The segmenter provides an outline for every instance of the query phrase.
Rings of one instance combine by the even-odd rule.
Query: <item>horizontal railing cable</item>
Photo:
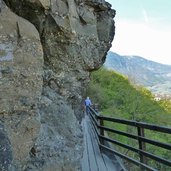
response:
[[[128,145],[122,143],[118,141],[114,140],[110,138],[109,138],[99,135],[100,138],[107,141],[115,144],[130,150],[132,151],[140,154],[140,153],[147,157],[148,157],[159,162],[161,162],[166,165],[171,166],[171,162],[170,161],[154,155],[150,153],[146,152],[143,151],[134,147],[132,147]]]
[[[163,143],[158,141],[152,140],[151,140],[147,138],[142,137],[128,133],[126,133],[122,131],[120,131],[113,129],[103,126],[97,125],[98,127],[99,128],[104,130],[107,131],[119,134],[120,135],[126,136],[130,138],[137,139],[135,140],[140,140],[144,142],[146,142],[150,144],[164,148],[170,150],[171,148],[171,144]]]
[[[133,121],[122,119],[108,117],[97,115],[97,118],[100,119],[107,121],[111,121],[114,122],[128,125],[132,126],[139,127],[152,130],[154,131],[166,133],[171,134],[171,129],[167,127],[162,126],[158,126],[151,124],[149,124],[141,122]]]
[[[109,151],[114,153],[116,155],[131,162],[140,167],[144,167],[143,168],[148,170],[149,171],[158,171],[158,170],[147,165],[140,162],[125,155],[119,152],[104,145],[100,144],[100,148],[101,147]]]
[[[92,126],[97,136],[96,135],[98,142],[100,148],[103,148],[112,152],[116,155],[120,156],[122,158],[126,159],[131,162],[137,165],[150,171],[156,171],[156,169],[151,167],[152,166],[147,165],[146,160],[144,157],[146,157],[159,162],[165,165],[170,166],[171,166],[171,161],[166,159],[159,156],[157,156],[147,151],[146,152],[145,144],[149,144],[166,149],[167,150],[171,150],[171,144],[165,143],[150,139],[145,137],[144,133],[143,133],[145,128],[146,129],[162,133],[171,134],[171,128],[153,125],[154,124],[149,124],[142,122],[133,121],[115,118],[108,117],[100,115],[93,109],[89,107],[89,114]],[[137,144],[139,145],[139,149],[126,144],[120,142],[111,138],[107,137],[104,135],[104,131],[109,132],[115,133],[119,135],[125,136],[132,139],[137,140]],[[107,121],[115,123],[123,124],[131,126],[136,127],[138,132],[138,135],[133,134],[122,131],[117,130],[113,128],[105,127],[103,121]],[[140,161],[137,160],[119,152],[115,150],[104,145],[103,141],[109,142],[122,147],[131,151],[139,154],[140,158]]]

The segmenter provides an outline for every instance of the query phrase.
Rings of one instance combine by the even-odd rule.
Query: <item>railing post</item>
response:
[[[145,142],[144,142],[139,139],[138,138],[139,148],[140,150],[145,151],[146,151],[146,147]],[[137,127],[138,131],[138,136],[141,137],[145,137],[144,128],[140,127]],[[142,163],[147,164],[147,162],[146,158],[143,154],[139,153],[140,161]],[[144,168],[141,168],[142,171],[144,171]]]
[[[93,108],[97,113],[98,111],[98,104],[93,104]]]
[[[100,128],[100,135],[103,136],[104,136],[104,129]],[[104,122],[103,119],[100,119],[100,126],[104,126]],[[103,144],[104,144],[104,140],[100,138],[100,143]]]

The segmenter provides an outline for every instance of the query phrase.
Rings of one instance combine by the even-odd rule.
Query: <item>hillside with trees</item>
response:
[[[113,71],[109,71],[104,68],[100,70],[95,72],[91,76],[91,81],[87,90],[87,92],[94,102],[98,104],[102,113],[107,114],[113,115],[117,117],[134,120],[157,124],[160,125],[165,125],[171,126],[171,104],[168,100],[156,101],[155,102],[153,94],[145,88],[140,86],[132,85],[126,77]]]
[[[150,91],[145,88],[134,85],[124,76],[112,71],[107,70],[103,68],[98,71],[94,72],[91,76],[91,80],[88,88],[87,93],[91,98],[94,104],[98,104],[100,114],[113,117],[139,121],[157,125],[171,127],[171,102],[167,100],[155,101],[154,97]],[[152,138],[152,139],[166,143],[171,143],[171,139],[170,135],[163,134],[150,132],[145,132],[146,137]],[[171,154],[166,150],[161,149],[151,145],[147,145],[147,149],[154,154],[169,159],[171,158]],[[111,133],[109,136],[111,136],[115,139],[119,141],[135,147],[139,145],[135,141],[128,138]],[[104,123],[109,127],[117,129],[131,133],[136,134],[136,130],[135,130],[128,126],[122,125],[124,126],[108,123]],[[168,168],[153,161],[147,161],[153,166],[154,166],[159,170],[163,171],[168,170]],[[117,148],[124,153],[129,153],[129,156],[136,158],[137,156],[123,148],[119,147],[114,147]],[[133,168],[136,166],[129,166],[130,170],[138,170],[138,168]]]

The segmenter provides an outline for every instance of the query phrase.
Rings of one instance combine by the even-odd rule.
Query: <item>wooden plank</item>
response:
[[[88,120],[87,118],[86,122],[87,140],[88,149],[88,153],[90,165],[90,171],[99,171],[98,168],[96,158],[94,151],[93,146],[91,139],[90,135],[91,137],[91,135],[88,128],[88,122],[87,124]]]
[[[86,131],[85,128],[86,130],[85,126],[86,122],[85,124],[85,118],[82,122],[82,126],[84,135],[84,148],[83,157],[81,163],[82,167],[82,171],[90,171],[90,165],[89,161],[87,143]]]
[[[93,131],[92,124],[91,126],[89,122],[89,132],[91,136],[91,139],[94,150],[94,153],[96,157],[97,166],[99,171],[107,171],[107,168],[102,157],[99,147],[97,142],[96,137]]]
[[[109,157],[104,154],[102,154],[103,158],[107,168],[107,171],[118,171],[115,165],[112,161],[112,160],[108,158]]]
[[[82,171],[118,171],[115,166],[114,162],[111,161],[106,155],[102,154],[99,148],[95,133],[94,134],[93,128],[88,117],[89,116],[86,116],[82,123],[83,130],[84,134],[84,143],[85,147],[81,164],[82,164]]]

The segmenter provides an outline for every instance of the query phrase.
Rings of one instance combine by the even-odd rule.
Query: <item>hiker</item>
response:
[[[88,114],[89,110],[89,108],[92,104],[90,99],[89,98],[88,96],[85,100],[84,104],[85,104],[86,113]]]

